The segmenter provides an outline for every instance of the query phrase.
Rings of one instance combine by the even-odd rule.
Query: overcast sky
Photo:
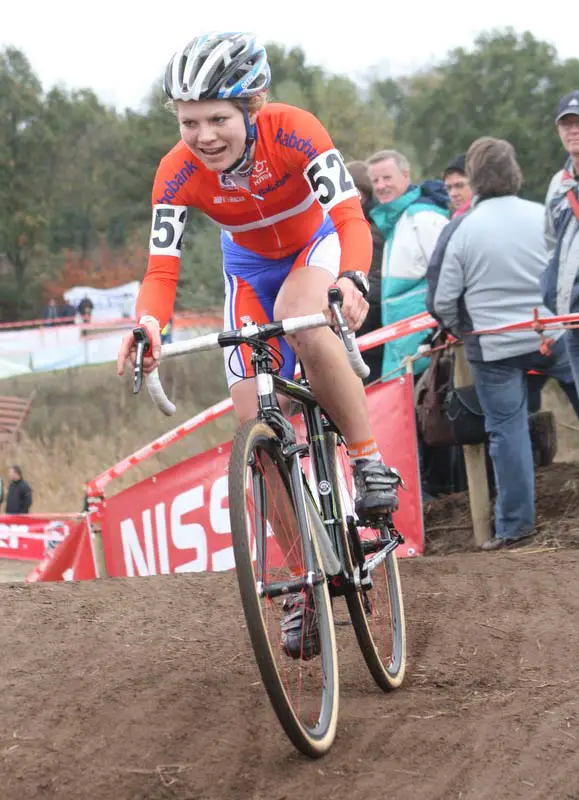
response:
[[[196,34],[212,30],[252,30],[264,41],[273,41],[286,46],[302,46],[309,64],[361,79],[379,64],[383,73],[400,74],[437,61],[455,46],[470,47],[478,32],[512,25],[519,32],[528,29],[537,37],[554,45],[562,59],[579,55],[576,24],[579,19],[576,0],[558,0],[556,7],[540,2],[533,11],[532,5],[510,0],[487,0],[482,4],[470,4],[465,0],[384,2],[380,0],[356,0],[349,5],[317,0],[208,0],[155,0],[96,0],[86,3],[79,0],[6,0],[0,13],[0,46],[14,45],[24,52],[46,90],[57,83],[69,88],[92,88],[104,103],[137,108],[161,74],[172,53]],[[347,10],[344,14],[335,10],[339,4]]]

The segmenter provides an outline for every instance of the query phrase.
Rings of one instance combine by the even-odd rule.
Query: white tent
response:
[[[64,299],[76,309],[83,298],[88,297],[94,305],[93,320],[100,320],[126,317],[133,318],[135,305],[140,285],[139,281],[133,281],[128,283],[105,289],[98,289],[86,286],[76,286],[64,292]]]

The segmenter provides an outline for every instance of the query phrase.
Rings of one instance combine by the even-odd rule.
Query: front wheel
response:
[[[351,573],[357,577],[358,587],[346,595],[348,609],[359,645],[368,668],[377,685],[385,692],[399,687],[403,682],[406,666],[406,632],[402,590],[395,549],[396,543],[394,530],[385,525],[378,528],[360,527],[355,514],[351,470],[347,453],[335,434],[327,432],[326,439],[332,483],[337,505],[337,516],[342,522],[343,545]]]
[[[274,431],[264,422],[253,420],[240,427],[233,442],[229,466],[229,499],[232,537],[239,588],[250,637],[262,679],[280,723],[296,748],[310,757],[320,757],[329,750],[335,737],[338,714],[338,674],[335,636],[330,599],[308,506],[304,504],[302,487],[292,487],[287,464]],[[288,655],[288,640],[282,636],[282,622],[288,613],[288,599],[303,605],[303,621],[301,634],[294,637],[294,646]],[[304,544],[311,542],[314,559],[314,574],[307,574]]]

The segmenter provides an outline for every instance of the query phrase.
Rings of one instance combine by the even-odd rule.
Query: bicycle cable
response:
[[[256,337],[249,337],[233,347],[228,359],[228,369],[233,376],[242,379],[249,377],[236,372],[232,365],[232,359],[240,347],[244,344],[250,345],[255,352],[261,353],[268,352],[272,360],[272,374],[279,374],[286,362],[285,358],[279,349],[274,345],[269,342],[265,342]]]

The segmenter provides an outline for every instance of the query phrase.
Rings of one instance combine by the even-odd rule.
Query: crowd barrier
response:
[[[57,327],[74,325],[78,328],[90,332],[97,332],[110,329],[131,328],[134,323],[126,317],[113,318],[101,321],[94,321],[86,323],[81,321],[75,322],[79,315],[53,318],[34,319],[9,322],[0,322],[0,332],[16,331],[28,328],[46,329]],[[217,312],[206,312],[183,311],[174,313],[173,324],[174,328],[210,325],[222,325],[222,316]]]
[[[227,502],[227,463],[231,442],[191,457],[106,499],[105,491],[114,480],[155,454],[232,409],[231,399],[227,399],[200,413],[119,462],[88,483],[89,511],[62,533],[63,541],[46,553],[27,580],[38,581],[71,579],[76,580],[109,576],[128,577],[167,573],[228,570],[234,567]],[[406,540],[399,553],[404,558],[423,554],[424,538],[416,434],[412,372],[411,359],[394,380],[378,382],[366,388],[373,430],[381,450],[402,472],[408,489],[400,493],[400,507],[394,519]],[[361,351],[418,331],[426,331],[436,326],[435,320],[426,312],[367,334],[359,339]],[[579,325],[579,314],[540,319],[536,315],[526,323],[490,329],[484,333],[502,333],[508,330],[533,329],[542,337],[547,329]],[[7,517],[0,517],[0,525],[7,524]],[[43,529],[44,537],[52,534]]]

